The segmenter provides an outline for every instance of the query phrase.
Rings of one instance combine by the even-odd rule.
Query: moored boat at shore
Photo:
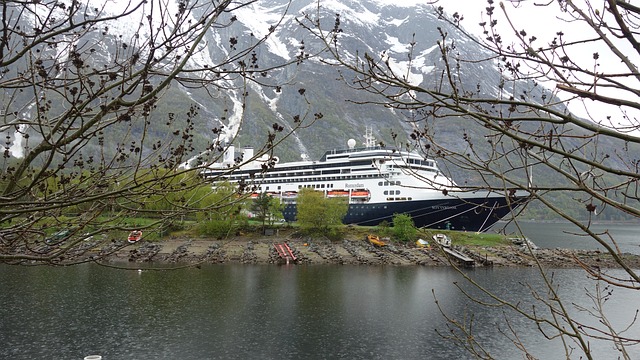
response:
[[[388,244],[385,241],[381,240],[379,236],[371,234],[370,233],[367,237],[367,239],[372,245],[380,247],[385,246]]]
[[[131,243],[135,243],[142,239],[142,231],[138,230],[133,230],[135,231],[131,231],[128,236],[128,242]]]
[[[452,241],[451,243],[451,239],[446,235],[441,233],[439,233],[432,236],[432,237],[435,242],[444,247],[451,247]]]

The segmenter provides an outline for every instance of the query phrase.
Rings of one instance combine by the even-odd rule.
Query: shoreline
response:
[[[330,241],[326,239],[294,238],[281,238],[270,236],[251,237],[240,236],[229,239],[221,240],[196,238],[178,237],[156,242],[145,241],[124,247],[95,261],[109,264],[126,262],[132,264],[180,264],[189,265],[234,263],[249,264],[282,264],[287,262],[278,255],[275,244],[287,243],[296,259],[290,263],[310,265],[319,264],[367,265],[414,266],[463,266],[437,246],[428,249],[416,247],[413,243],[403,244],[395,243],[382,247],[376,247],[364,240],[344,239],[340,241]],[[453,248],[474,260],[474,267],[535,267],[537,262],[526,247],[514,245],[488,247],[478,246],[458,246],[454,244]],[[549,249],[538,249],[532,251],[542,266],[550,268],[575,268],[586,266],[595,269],[620,267],[610,255],[597,250]],[[640,255],[630,254],[620,254],[631,268],[640,268]]]

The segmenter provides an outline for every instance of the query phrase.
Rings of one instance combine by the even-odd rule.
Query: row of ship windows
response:
[[[362,212],[357,212],[355,211],[370,210],[383,209],[387,209],[387,205],[375,206],[366,205],[364,206],[353,205],[350,206],[348,215],[353,216],[362,216],[366,215]],[[406,198],[387,198],[388,202],[389,201],[411,200],[411,198]],[[284,211],[282,215],[294,215],[297,213],[294,211]]]
[[[347,174],[351,172],[378,170],[369,162],[357,162],[348,164],[350,168],[336,169],[326,169],[320,170],[301,167],[283,168],[278,169],[278,171],[270,171],[265,175],[271,178],[294,177],[313,175],[318,176],[318,175]],[[261,174],[259,170],[242,170],[240,171],[235,171],[232,175],[228,176],[230,180],[237,180],[256,177],[262,177],[266,174]],[[400,165],[387,165],[387,170],[392,171],[397,167],[402,168],[413,168],[415,167]],[[215,177],[223,174],[214,171],[204,174],[208,177]],[[433,172],[437,172],[437,169],[433,168],[426,168],[420,167],[419,169]],[[334,165],[327,165],[323,167],[344,167],[346,164],[336,164]],[[359,175],[366,177],[379,177],[379,174],[370,174],[368,175]],[[307,171],[300,171],[301,170],[309,170]],[[273,180],[277,182],[279,180]]]
[[[412,164],[425,165],[423,166],[434,167],[435,165],[436,164],[432,161],[425,160],[411,159],[407,159],[406,163]]]
[[[347,175],[351,172],[364,171],[370,171],[370,168],[352,168],[350,169],[315,171],[310,171],[302,173],[287,173],[283,172],[275,173],[269,173],[267,175],[270,179],[265,178],[259,175],[258,178],[262,178],[262,182],[266,183],[300,181],[317,181],[330,179],[331,180],[345,180],[359,178],[374,178],[385,177],[376,171],[376,173],[360,175],[351,175],[335,176],[320,178],[295,178],[299,176],[310,175],[329,175],[342,173]],[[237,172],[229,177],[229,180],[236,181],[247,178],[247,175],[253,178],[253,174],[242,172]],[[295,179],[276,179],[282,177],[288,178],[292,177]],[[431,171],[437,171],[433,169],[425,169]],[[394,174],[399,174],[399,172],[391,172]],[[389,166],[389,169],[393,169],[393,166]]]
[[[326,189],[331,189],[335,186],[332,184],[308,184],[306,185],[298,185],[298,189],[306,188],[319,189],[323,189],[328,188]],[[385,191],[384,194],[387,195],[393,195],[393,191],[389,191],[389,194],[387,194],[387,191]],[[269,191],[271,187],[267,186],[266,185],[265,190],[265,191]],[[277,186],[277,191],[281,190],[281,186]],[[396,195],[398,195],[400,191],[396,191]]]
[[[319,189],[323,189],[325,188],[325,184],[311,184],[307,185],[298,185],[298,189],[307,188]],[[326,184],[326,188],[333,188],[333,184]]]
[[[267,184],[278,183],[304,182],[323,181],[334,180],[332,181],[348,180],[357,179],[374,178],[378,178],[382,176],[378,174],[369,174],[367,175],[361,175],[339,176],[334,176],[322,178],[310,178],[288,179],[272,179],[274,180],[267,179],[263,180],[259,180],[259,183]],[[236,178],[232,177],[231,180],[237,180]]]
[[[349,215],[358,215],[353,213],[354,210],[363,210],[368,209],[372,210],[381,209],[387,209],[387,205],[376,206],[366,205],[364,206],[360,205],[353,205],[349,207],[350,212]],[[296,213],[297,212],[291,211],[284,211],[283,214],[286,215],[292,215]],[[364,214],[364,213],[360,213],[359,215],[365,215]]]
[[[397,201],[412,201],[412,197],[388,197],[387,196],[386,201],[390,202]],[[295,199],[283,199],[282,201],[286,204],[295,204]],[[352,208],[357,207],[352,205]],[[362,202],[367,202],[365,201],[359,201]]]
[[[332,184],[311,184],[309,185],[298,185],[298,189],[307,188],[319,189],[323,189],[327,188],[330,189],[334,187],[334,185]],[[265,191],[269,191],[271,187],[267,186],[265,187]],[[277,186],[277,190],[281,190],[281,186]]]
[[[321,189],[329,188],[333,188],[335,186],[332,184],[308,184],[306,185],[298,185],[298,189],[306,188]],[[398,195],[400,194],[400,190],[386,190],[382,192],[385,195]],[[269,191],[270,190],[269,186],[265,186],[265,191]],[[277,186],[277,190],[281,190],[281,186]],[[400,182],[398,181],[394,183],[397,183],[399,186]],[[382,187],[381,183],[378,184]],[[385,184],[389,184],[387,183],[385,182]]]
[[[398,165],[399,168],[415,170],[422,170],[430,172],[438,172],[438,170],[434,168],[416,167],[412,166]]]
[[[298,185],[298,189],[306,188],[319,189],[332,189],[334,184],[310,184],[308,185]],[[399,186],[401,181],[383,181],[378,182],[378,186]],[[400,195],[400,190],[395,190],[395,194],[392,189],[391,191],[385,190],[383,195]],[[266,191],[270,191],[268,186],[264,188]],[[311,181],[318,181],[321,179],[315,180],[315,177],[314,180],[308,180]],[[279,185],[277,190],[282,190]],[[268,184],[272,182],[266,181],[264,182]]]
[[[266,174],[270,177],[294,177],[308,175],[321,175],[343,173],[348,173],[352,171],[372,170],[373,164],[369,159],[368,161],[360,161],[331,164],[323,164],[320,166],[315,166],[311,167],[307,166],[289,167],[281,167],[274,169],[267,170]],[[261,170],[255,170],[245,170],[235,171],[231,178],[237,177],[256,176],[261,176]],[[339,167],[344,169],[334,169]]]
[[[401,185],[401,182],[399,181],[386,181],[384,182],[378,182],[378,186],[397,186]]]
[[[320,174],[321,171],[327,171],[324,169],[331,168],[341,167],[348,168],[352,168],[358,166],[372,166],[372,160],[365,160],[367,161],[362,161],[344,162],[332,164],[325,164],[317,165],[313,167],[309,167],[308,165],[303,166],[291,167],[278,167],[276,171],[269,172],[273,176],[294,176],[301,175],[298,173],[285,173],[288,171],[306,171],[310,172],[312,171],[316,174]]]
[[[369,174],[367,175],[362,175],[340,176],[336,177],[316,178],[310,178],[294,179],[286,181],[284,180],[266,180],[261,183],[272,183],[289,182],[293,181],[298,182],[298,181],[303,182],[319,181],[334,180],[348,180],[352,179],[373,178],[380,177],[380,174]],[[400,186],[402,181],[383,181],[378,182],[378,186]]]

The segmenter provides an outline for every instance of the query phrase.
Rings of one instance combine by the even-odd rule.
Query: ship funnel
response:
[[[247,161],[251,159],[254,155],[254,150],[252,147],[248,147],[243,149],[243,161]]]
[[[235,162],[234,161],[235,153],[235,149],[234,145],[229,145],[226,150],[223,157],[223,163],[227,163],[227,164]]]

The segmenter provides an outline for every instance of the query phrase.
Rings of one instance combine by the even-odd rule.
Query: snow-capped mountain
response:
[[[301,26],[299,21],[319,20],[324,31],[332,30],[339,15],[341,31],[339,41],[342,57],[352,60],[365,53],[383,57],[393,71],[406,77],[411,83],[429,88],[439,82],[444,65],[437,43],[445,32],[460,58],[473,59],[482,56],[483,50],[439,19],[434,7],[426,1],[352,0],[293,0],[262,0],[224,13],[196,49],[184,68],[203,69],[218,63],[223,70],[237,70],[239,55],[261,39],[267,39],[249,52],[258,69],[268,69],[290,61],[294,64],[253,76],[255,80],[243,83],[241,77],[229,76],[217,79],[215,70],[198,72],[202,78],[210,80],[210,85],[199,87],[177,83],[164,93],[151,115],[160,125],[169,110],[179,116],[193,106],[197,107],[194,154],[200,151],[197,144],[207,144],[213,128],[224,126],[222,140],[234,140],[240,146],[255,145],[265,141],[267,131],[277,123],[286,131],[294,127],[296,117],[323,114],[312,126],[299,129],[278,148],[277,153],[283,160],[298,160],[302,154],[316,159],[327,149],[344,147],[349,138],[361,139],[366,127],[373,127],[375,137],[390,143],[392,132],[402,135],[412,130],[403,113],[382,106],[362,105],[356,103],[373,99],[369,94],[353,90],[349,85],[351,74],[338,66],[328,53],[315,54],[323,47],[317,38]],[[87,12],[103,17],[123,11],[131,11],[130,15],[106,23],[67,43],[74,44],[47,49],[58,54],[50,57],[60,62],[74,61],[74,52],[93,46],[92,64],[94,68],[126,59],[137,49],[144,49],[149,39],[162,40],[162,32],[172,28],[173,24],[160,22],[161,17],[146,18],[154,10],[153,1],[139,4],[120,1],[106,2],[95,0],[87,7]],[[499,91],[500,75],[494,65],[465,63],[457,73],[467,88],[493,94]],[[158,46],[156,57],[163,57],[167,63],[180,62],[182,52],[193,44],[190,40],[165,52]],[[454,144],[460,139],[458,126],[440,128],[443,139]],[[206,9],[196,6],[181,27],[197,22]],[[165,136],[172,126],[151,125],[148,129],[149,136]],[[167,14],[179,12],[184,4],[177,0],[168,0]],[[12,148],[17,150],[18,138],[14,132],[8,135],[15,140]],[[22,109],[24,117],[34,117],[29,109]],[[104,141],[118,142],[107,134]],[[135,54],[144,59],[147,53]],[[304,54],[316,55],[307,59]]]

